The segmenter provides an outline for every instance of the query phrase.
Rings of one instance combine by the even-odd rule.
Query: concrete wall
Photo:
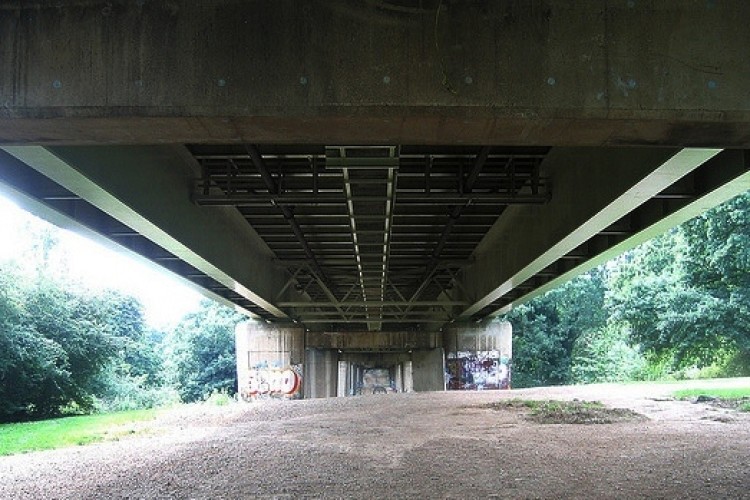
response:
[[[690,2],[682,0],[632,1],[509,0],[501,2],[314,2],[238,0],[144,2],[101,0],[66,2],[48,0],[31,2],[3,2],[0,23],[0,142],[157,143],[199,142],[420,143],[596,145],[611,144],[750,145],[750,58],[749,1],[734,0]]]
[[[306,332],[306,346],[321,349],[335,349],[345,351],[366,351],[370,352],[402,350],[407,351],[417,349],[431,349],[442,347],[442,336],[439,332],[404,331],[400,332]]]
[[[239,324],[236,329],[237,367],[241,393],[246,393],[253,397],[264,396],[319,398],[372,393],[375,385],[384,392],[440,391],[445,389],[445,352],[442,347],[412,348],[411,345],[434,345],[443,340],[441,334],[412,332],[305,333],[300,327],[276,327],[264,323],[251,321]],[[485,329],[455,329],[447,332],[446,345],[451,345],[452,353],[467,351],[473,352],[501,351],[510,357],[510,335],[505,324],[494,323]],[[293,382],[289,369],[301,377],[301,387],[291,395],[284,392]],[[370,385],[362,378],[376,374],[383,378]]]
[[[306,364],[306,371],[310,386],[310,392],[305,392],[305,397],[327,397],[342,394],[348,395],[362,393],[362,376],[364,371],[380,369],[390,371],[390,381],[386,391],[427,391],[444,390],[444,356],[442,346],[442,334],[438,332],[425,332],[409,331],[407,332],[307,332],[306,337],[308,360]],[[346,375],[338,376],[338,361],[347,363]],[[346,380],[346,387],[337,387],[339,380]],[[365,393],[371,389],[364,384]]]

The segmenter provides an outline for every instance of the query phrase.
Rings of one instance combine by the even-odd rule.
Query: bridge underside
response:
[[[179,275],[209,295],[266,321],[303,324],[312,331],[438,330],[446,324],[483,321],[749,188],[747,149],[750,145],[750,33],[745,27],[750,8],[747,2],[616,2],[608,4],[554,1],[489,3],[411,2],[222,2],[113,2],[0,4],[0,187],[33,211],[123,247]]]
[[[215,297],[269,321],[302,323],[311,330],[360,331],[436,330],[453,321],[479,321],[525,300],[748,188],[748,158],[743,150],[675,149],[424,146],[342,147],[303,145],[190,145],[180,146],[56,147],[6,146],[1,154],[4,189],[37,213],[49,214],[59,223],[76,226],[129,249],[179,275]]]

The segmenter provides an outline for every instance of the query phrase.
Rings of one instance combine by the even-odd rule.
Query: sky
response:
[[[179,278],[165,270],[161,270],[127,255],[128,251],[117,252],[85,237],[70,231],[58,228],[20,208],[7,198],[0,195],[0,262],[11,260],[23,261],[23,256],[33,245],[30,229],[50,228],[59,240],[50,260],[50,273],[66,273],[91,290],[114,289],[135,297],[143,304],[146,322],[149,326],[159,329],[168,329],[176,325],[184,315],[197,309],[202,296]]]

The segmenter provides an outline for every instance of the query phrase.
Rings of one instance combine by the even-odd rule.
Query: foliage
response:
[[[28,226],[32,247],[23,263],[9,262],[0,265],[0,395],[0,422],[45,418],[66,413],[84,413],[99,409],[113,409],[147,407],[176,397],[161,389],[161,356],[150,332],[146,334],[141,304],[134,298],[112,291],[95,294],[87,290],[60,270],[50,273],[50,263],[58,240],[56,230],[50,226],[36,227]]]
[[[162,336],[156,332],[148,331],[144,322],[141,304],[134,298],[110,291],[100,295],[100,309],[106,318],[109,331],[117,340],[117,352],[108,365],[101,370],[95,380],[93,391],[97,395],[96,406],[97,411],[120,411],[154,407],[172,403],[180,399],[173,387],[166,386],[163,374],[163,360],[160,352]]]
[[[177,388],[184,402],[203,400],[215,391],[224,391],[231,396],[237,392],[234,327],[245,318],[227,307],[205,299],[197,312],[187,315],[174,331],[169,334],[166,342],[168,346],[167,353],[169,361],[168,368],[170,379]]]
[[[28,418],[41,418],[59,413],[61,407],[72,404],[83,409],[90,409],[93,403],[91,384],[93,379],[115,353],[114,339],[107,330],[95,299],[87,295],[66,290],[56,281],[39,279],[31,286],[6,267],[0,274],[0,329],[0,381],[0,421]]]
[[[721,376],[741,376],[750,374],[750,193],[746,193],[638,247],[605,266],[578,278],[512,311],[507,317],[514,325],[514,387],[576,382],[581,383],[617,381],[630,379],[699,378]]]
[[[614,320],[627,323],[632,330],[631,341],[640,344],[644,350],[660,357],[671,355],[674,369],[696,366],[700,368],[719,363],[730,353],[750,353],[750,314],[748,309],[750,297],[750,194],[746,193],[637,248],[621,261],[616,277],[609,288],[607,299]]]
[[[611,323],[603,328],[586,331],[577,338],[574,347],[572,358],[571,379],[572,383],[619,382],[641,378],[647,363],[638,349],[629,344],[630,336],[629,330],[618,324]]]
[[[702,311],[716,321],[711,325],[713,334],[723,339],[724,343],[744,353],[750,353],[750,191],[725,203],[688,222],[682,228],[686,244],[684,265],[685,275],[694,288],[707,297],[706,301],[714,308]]]
[[[152,420],[156,415],[155,410],[141,410],[137,411],[113,413],[102,415],[67,417],[34,422],[7,424],[0,424],[0,456],[39,450],[53,449],[62,447],[87,444],[93,442],[108,440],[116,440],[123,436],[135,434],[139,432],[138,422]]]
[[[214,390],[206,399],[206,403],[211,405],[218,406],[226,406],[233,402],[233,397],[225,390]]]
[[[522,387],[565,384],[570,382],[574,350],[578,338],[586,332],[596,332],[606,324],[606,315],[602,306],[604,298],[604,287],[606,272],[605,268],[598,268],[510,312],[506,318],[513,324],[514,336],[513,383],[515,387]]]
[[[47,418],[54,415],[149,408],[179,401],[181,397],[189,401],[210,397],[218,405],[236,392],[233,327],[243,318],[229,309],[210,302],[203,303],[200,310],[184,319],[174,331],[166,333],[149,329],[145,323],[142,305],[134,298],[116,291],[90,292],[66,272],[64,249],[57,248],[60,239],[59,229],[31,218],[25,224],[23,237],[27,247],[24,258],[0,264],[0,422]]]

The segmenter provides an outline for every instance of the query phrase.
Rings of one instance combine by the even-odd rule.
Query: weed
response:
[[[612,423],[629,420],[640,419],[640,415],[627,409],[619,408],[607,408],[599,401],[587,401],[529,400],[511,399],[490,404],[489,407],[496,410],[511,409],[528,410],[525,419],[542,424],[597,424]]]
[[[224,406],[228,405],[233,402],[233,398],[225,391],[219,390],[215,390],[206,398],[205,402],[212,405],[219,406]]]

